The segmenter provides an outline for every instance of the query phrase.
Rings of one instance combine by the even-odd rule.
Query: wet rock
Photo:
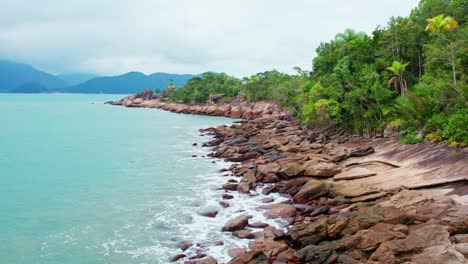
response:
[[[202,215],[206,217],[215,218],[218,213],[218,211],[210,211],[202,213]]]
[[[218,262],[212,257],[208,257],[197,261],[196,264],[217,264]]]
[[[253,222],[255,223],[250,223],[249,222],[248,227],[255,228],[264,228],[270,226],[266,223],[260,222]]]
[[[248,215],[242,215],[228,221],[223,227],[222,230],[223,232],[227,231],[232,232],[244,229],[248,224],[248,220],[252,217]]]
[[[170,261],[173,262],[175,262],[181,259],[186,257],[186,255],[181,253],[182,254],[178,254],[173,257],[172,257]]]
[[[234,236],[241,239],[253,239],[255,237],[253,233],[251,231],[243,229],[244,230],[237,230],[233,232],[233,236]]]
[[[178,243],[177,247],[183,251],[187,250],[189,248],[194,244],[189,241],[182,241]]]
[[[234,196],[230,194],[225,193],[221,195],[223,199],[230,200],[228,199],[233,199],[234,197]]]
[[[223,185],[222,188],[222,189],[232,191],[236,191],[238,187],[238,184],[232,183],[227,183]]]
[[[219,204],[224,208],[225,208],[229,207],[229,203],[222,201],[220,201]]]
[[[232,248],[234,249],[230,249],[227,251],[228,255],[232,258],[235,258],[245,253],[245,250],[242,248]]]
[[[265,197],[267,198],[263,198],[261,201],[264,203],[269,203],[274,201],[276,199],[269,197]]]
[[[273,204],[275,205],[271,205],[270,209],[266,214],[268,218],[278,218],[276,217],[285,218],[293,218],[296,214],[296,209],[293,205],[287,204]]]

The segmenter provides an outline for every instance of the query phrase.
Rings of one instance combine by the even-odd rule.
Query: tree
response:
[[[452,60],[450,61],[452,68],[452,77],[454,86],[456,86],[456,64],[455,60],[456,58],[455,54],[460,45],[456,43],[451,43],[453,42],[442,33],[453,30],[458,27],[458,23],[453,17],[449,16],[444,17],[444,15],[438,15],[434,17],[427,19],[428,23],[425,30],[429,31],[433,34],[437,34],[439,36],[447,43],[447,47],[449,47],[450,59]]]
[[[394,75],[389,81],[387,85],[389,88],[393,84],[395,90],[401,94],[405,93],[408,89],[407,82],[403,75],[406,67],[410,64],[408,63],[403,63],[396,61],[394,61],[390,67],[386,68],[391,71]]]
[[[427,31],[431,31],[433,33],[439,33],[456,29],[458,27],[458,23],[453,17],[449,16],[444,17],[444,15],[439,15],[432,18],[427,19],[428,24],[427,25],[425,30]]]

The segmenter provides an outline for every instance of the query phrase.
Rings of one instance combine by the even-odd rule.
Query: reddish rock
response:
[[[232,232],[244,229],[248,224],[248,220],[252,217],[250,216],[246,215],[242,215],[228,221],[224,226],[222,229],[223,232],[227,231]]]
[[[255,228],[264,228],[270,225],[266,224],[268,223],[258,222],[253,222],[255,223],[250,223],[249,222],[248,227]]]
[[[315,199],[322,196],[326,194],[330,191],[331,186],[332,185],[328,183],[323,181],[314,180],[310,180],[305,184],[303,185],[297,194],[293,198],[296,203],[306,203],[311,200]]]
[[[317,160],[313,160],[306,162],[303,166],[304,174],[305,176],[316,177],[331,177],[341,172],[341,168],[337,165],[331,162],[323,162],[321,161],[317,162]]]
[[[225,208],[229,207],[229,203],[222,201],[220,201],[219,204],[224,208]]]
[[[232,183],[227,183],[223,185],[222,188],[223,189],[231,191],[236,191],[238,187],[238,184]]]
[[[175,262],[181,259],[186,257],[186,255],[181,253],[182,254],[178,254],[171,258],[171,262]]]
[[[255,237],[253,233],[251,231],[243,229],[244,230],[237,230],[233,232],[233,236],[234,236],[241,239],[253,239]]]
[[[271,205],[270,210],[266,213],[267,217],[271,218],[275,218],[279,217],[284,218],[291,218],[295,216],[296,214],[296,209],[293,205],[287,204],[273,204],[275,205]]]
[[[242,248],[232,248],[234,249],[230,249],[227,251],[228,255],[232,258],[235,258],[245,253],[245,250]]]
[[[212,218],[216,217],[216,216],[218,213],[218,211],[210,211],[202,213],[202,215],[208,217]]]
[[[177,247],[183,251],[187,250],[189,248],[194,244],[188,241],[182,241],[180,242],[179,242],[177,246],[179,246]]]
[[[235,197],[233,195],[229,194],[225,194],[227,193],[221,195],[223,199],[230,200],[228,199],[232,199]]]

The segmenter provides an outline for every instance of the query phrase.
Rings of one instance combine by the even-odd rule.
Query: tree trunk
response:
[[[452,61],[451,59],[452,68],[453,78],[453,82],[454,86],[458,85],[456,83],[456,71],[455,66],[456,68],[455,61],[455,54],[453,53],[455,53],[452,49],[451,56]]]

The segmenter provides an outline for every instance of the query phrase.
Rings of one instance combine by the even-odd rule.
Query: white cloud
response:
[[[329,0],[325,1],[305,0],[239,0],[235,1],[203,0],[194,1],[184,0],[159,1],[153,0],[126,1],[118,0],[112,1],[108,0],[94,1],[89,0],[73,1],[48,0],[44,1],[0,0],[1,11],[0,22],[0,57],[22,61],[53,72],[83,71],[104,74],[119,74],[127,71],[136,70],[148,73],[159,71],[185,73],[196,73],[211,70],[222,71],[239,76],[248,75],[273,68],[289,72],[294,65],[309,69],[316,48],[321,41],[328,41],[337,33],[347,28],[352,28],[370,33],[376,26],[385,24],[391,16],[406,16],[417,4],[418,0]]]

